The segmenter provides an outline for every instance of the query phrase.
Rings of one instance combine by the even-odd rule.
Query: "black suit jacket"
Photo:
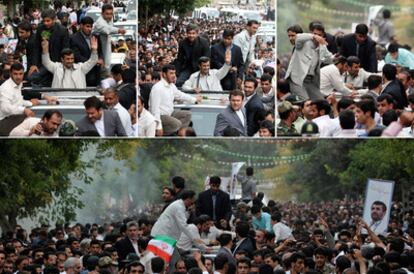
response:
[[[74,34],[70,38],[70,48],[74,51],[75,61],[76,63],[80,62],[84,62],[88,61],[91,55],[91,51],[88,45],[86,40],[80,30]],[[100,83],[100,66],[96,65],[87,73],[86,78],[87,86],[98,86]],[[103,58],[101,45],[100,44],[100,39],[98,39],[98,57]]]
[[[51,30],[48,30],[52,33],[49,38],[49,52],[50,58],[52,62],[61,62],[61,51],[65,48],[69,48],[69,34],[66,28],[59,24],[60,23],[55,23]],[[33,51],[33,64],[39,67],[41,64],[41,58],[42,50],[41,43],[42,39],[41,34],[43,31],[47,30],[42,23],[38,28],[35,39]]]
[[[404,109],[408,104],[408,102],[406,94],[403,85],[397,80],[392,80],[386,87],[383,91],[382,93],[390,94],[393,98],[396,104],[396,108],[399,109]]]
[[[178,55],[175,63],[177,74],[186,69],[190,70],[191,73],[195,72],[199,70],[198,62],[199,58],[205,56],[210,58],[210,49],[208,40],[205,39],[199,36],[195,40],[193,45],[191,46],[187,38],[183,40],[179,43]],[[187,66],[188,62],[192,63],[190,67]]]
[[[376,48],[376,43],[369,36],[364,43],[360,44],[359,48],[358,57],[356,53],[357,51],[357,45],[356,41],[355,34],[351,33],[351,34],[346,35],[342,38],[340,43],[341,45],[341,49],[340,54],[346,57],[352,56],[356,56],[360,59],[362,68],[369,72],[377,72],[377,64],[376,51],[375,46]]]
[[[220,189],[217,193],[215,210],[216,220],[222,220],[220,219],[230,220],[231,214],[232,213],[231,208],[230,198],[228,194],[221,190]],[[205,214],[213,218],[213,211],[212,190],[207,190],[200,193],[196,204],[197,216],[202,215],[200,214]]]
[[[232,250],[234,255],[237,251],[242,250],[246,251],[250,259],[253,259],[253,254],[256,249],[254,239],[253,239],[249,237],[245,238],[241,244],[237,246],[235,245],[234,245]]]
[[[325,38],[327,42],[328,43],[327,48],[332,54],[336,54],[338,51],[338,49],[336,41],[336,37],[334,35],[327,33],[325,34]]]
[[[114,247],[115,247],[118,253],[118,263],[122,265],[122,261],[126,259],[127,255],[131,253],[135,253],[136,255],[136,252],[129,238],[125,237],[126,238],[122,239],[115,243]]]
[[[236,77],[242,79],[244,71],[244,63],[242,53],[240,47],[234,44],[231,49],[231,66],[237,67],[237,73],[229,72],[226,77],[221,80],[221,84],[224,90],[232,90],[236,88]],[[220,69],[224,64],[225,55],[226,49],[224,43],[220,42],[211,48],[211,68],[216,69]]]
[[[260,128],[259,123],[258,114],[265,111],[264,106],[261,99],[260,98],[257,94],[254,94],[250,99],[245,106],[246,111],[247,123],[247,132],[248,136],[253,136],[259,129]]]
[[[117,88],[118,90],[119,101],[122,106],[126,109],[128,110],[132,104],[136,104],[137,96],[137,90],[135,84],[131,83],[125,83],[127,84],[122,84]]]
[[[33,48],[34,50],[36,39],[35,34],[32,33],[30,37],[29,37],[27,41],[24,41],[19,39],[16,48],[22,48],[26,49],[27,65],[28,68],[35,64],[34,63],[35,58],[34,55],[35,54]]]

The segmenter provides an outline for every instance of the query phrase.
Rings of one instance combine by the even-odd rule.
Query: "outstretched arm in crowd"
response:
[[[368,234],[370,237],[373,243],[377,244],[376,245],[385,249],[386,247],[384,243],[381,240],[375,233],[375,232],[371,230],[365,221],[361,218],[360,221],[361,226],[367,230]]]
[[[332,249],[335,247],[335,241],[333,236],[330,231],[328,223],[325,220],[321,215],[319,218],[319,222],[321,223],[324,228],[323,230],[327,241],[328,247]]]
[[[51,61],[49,53],[49,41],[45,39],[41,41],[42,49],[42,63],[49,72],[54,73],[57,69],[59,65],[59,63]]]

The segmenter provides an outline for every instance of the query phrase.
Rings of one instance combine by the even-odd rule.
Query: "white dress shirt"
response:
[[[155,137],[156,126],[156,122],[154,117],[150,112],[145,109],[143,109],[141,114],[139,115],[138,120],[138,136],[141,137]]]
[[[17,126],[11,131],[9,136],[14,137],[25,137],[29,136],[36,137],[44,136],[53,137],[58,137],[58,131],[56,131],[52,134],[47,134],[43,132],[39,135],[34,134],[30,135],[32,128],[36,126],[40,121],[41,123],[41,119],[36,117],[27,117],[22,123]]]
[[[342,77],[338,68],[337,68],[335,64],[331,64],[320,69],[320,89],[321,93],[325,96],[327,96],[331,95],[334,91],[339,92],[344,95],[348,95],[353,91],[346,87]]]
[[[4,82],[0,87],[0,121],[7,117],[13,115],[23,114],[26,107],[32,106],[32,101],[24,100],[21,92],[22,84],[18,85],[10,78]]]
[[[360,68],[358,74],[355,76],[350,75],[348,72],[345,72],[342,77],[343,77],[344,83],[348,84],[352,84],[354,88],[361,88],[364,86],[364,82],[367,82],[370,75],[377,75],[381,76],[381,73],[373,73],[365,71],[363,68]]]
[[[157,129],[162,129],[161,119],[161,115],[166,115],[171,116],[174,110],[174,100],[180,100],[187,101],[191,103],[196,103],[196,98],[192,96],[186,94],[178,90],[175,84],[171,83],[171,84],[162,78],[161,80],[152,87],[149,100],[149,110],[153,115],[157,124]]]
[[[132,129],[131,118],[131,117],[128,111],[119,103],[118,104],[113,107],[113,108],[118,114],[120,118],[122,124],[124,128],[127,135],[128,136],[134,136],[134,133]]]
[[[337,125],[334,120],[329,117],[329,115],[324,115],[311,120],[318,125],[320,137],[332,137],[336,131],[337,129]]]
[[[281,222],[279,222],[274,225],[273,226],[273,231],[275,235],[275,243],[276,243],[281,240],[285,240],[289,238],[293,238],[292,234],[292,230],[288,226]]]
[[[180,238],[177,243],[177,247],[182,250],[188,251],[189,250],[194,246],[201,249],[201,250],[205,250],[206,246],[194,243],[195,238],[196,239],[201,239],[201,237],[198,229],[196,225],[192,224],[189,224],[188,227],[189,232],[192,234],[192,238],[188,237],[185,233],[182,233]]]
[[[101,119],[97,120],[96,120],[94,124],[97,130],[97,131],[101,137],[105,137],[104,120],[104,114],[102,111],[102,114]]]
[[[234,36],[234,38],[233,43],[241,48],[242,53],[245,64],[247,64],[251,62],[255,59],[254,52],[256,44],[256,36],[250,36],[247,30],[243,30],[243,31]]]
[[[236,111],[235,112],[239,118],[243,126],[245,126],[245,117],[241,109],[240,109]]]
[[[210,69],[207,75],[200,74],[200,71],[193,73],[190,77],[183,85],[183,90],[192,90],[195,88],[199,88],[203,91],[221,91],[223,90],[220,82],[228,73],[231,67],[230,65],[224,64],[223,67],[218,70],[216,69]]]

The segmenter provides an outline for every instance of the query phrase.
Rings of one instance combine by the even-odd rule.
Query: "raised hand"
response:
[[[231,64],[231,52],[230,50],[226,50],[225,55],[225,62],[228,66],[229,65]]]
[[[94,36],[92,36],[91,39],[91,50],[97,50],[98,48],[98,41],[96,37]]]

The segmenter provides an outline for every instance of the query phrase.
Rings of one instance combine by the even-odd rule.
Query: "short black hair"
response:
[[[379,95],[377,99],[377,102],[381,102],[385,100],[386,100],[388,104],[394,104],[395,106],[395,102],[394,99],[390,94],[384,93],[380,95]]]
[[[273,67],[269,66],[265,66],[263,69],[263,73],[266,74],[268,74],[273,77],[275,74],[275,69]]]
[[[281,212],[276,212],[271,215],[271,220],[275,221],[280,222],[282,217],[280,213]]]
[[[184,200],[191,198],[194,198],[195,194],[195,192],[191,190],[183,190],[182,194],[181,195],[181,199]]]
[[[391,81],[396,79],[397,69],[394,65],[389,64],[385,64],[382,71],[384,76],[387,80]]]
[[[56,13],[54,9],[47,9],[43,11],[42,11],[41,15],[42,19],[48,18],[55,19],[56,17]]]
[[[254,174],[254,170],[253,167],[250,166],[246,168],[246,175],[248,176],[252,176]]]
[[[363,113],[367,113],[369,110],[371,118],[375,118],[375,113],[377,109],[374,101],[372,100],[365,99],[358,102],[356,102],[356,107],[357,107],[362,110]]]
[[[253,205],[251,209],[251,212],[253,215],[258,213],[261,212],[261,209],[259,205]]]
[[[235,230],[238,235],[242,238],[244,238],[248,236],[249,234],[249,224],[246,222],[240,222],[236,225],[236,229]]]
[[[273,137],[275,136],[275,130],[274,123],[268,120],[265,120],[260,122],[259,128],[264,128],[268,129]]]
[[[95,96],[90,96],[92,97],[87,98],[84,102],[85,109],[94,108],[98,110],[103,108],[103,104],[101,100]]]
[[[223,254],[220,254],[216,256],[214,260],[214,266],[216,270],[221,270],[226,266],[224,265],[228,264],[228,260],[227,256]]]
[[[375,89],[376,88],[382,84],[382,77],[378,75],[370,75],[367,80],[368,85],[368,89],[371,90]]]
[[[66,56],[74,54],[73,50],[70,48],[64,48],[63,50],[62,48],[61,54],[61,58],[65,58],[63,57]]]
[[[384,126],[389,126],[392,122],[397,121],[398,121],[398,116],[397,112],[393,109],[391,109],[383,113],[382,120]]]
[[[331,107],[328,101],[324,99],[318,99],[320,100],[316,100],[312,101],[312,105],[315,105],[317,109],[318,113],[323,110],[325,111],[325,115],[329,115],[331,111]]]
[[[102,7],[101,11],[102,11],[103,14],[106,10],[113,10],[114,9],[112,5],[110,4],[104,4]]]
[[[48,120],[54,115],[56,115],[61,118],[62,117],[62,113],[58,110],[54,110],[48,109],[50,110],[46,110],[42,117],[42,119],[46,119]]]
[[[287,32],[293,32],[297,34],[299,33],[303,33],[303,30],[301,26],[297,24],[293,25],[289,27],[288,26]]]
[[[136,81],[136,74],[135,70],[129,68],[121,71],[122,82],[123,81],[125,83],[135,83]]]
[[[254,77],[248,76],[247,75],[244,81],[245,82],[253,82],[254,84],[254,88],[256,89],[258,85],[258,82],[257,81]]]
[[[359,64],[361,63],[360,59],[356,56],[349,56],[347,59],[347,63],[349,67],[350,65],[350,67],[354,64]]]
[[[15,63],[13,64],[12,64],[10,68],[10,72],[15,71],[19,71],[24,70],[24,66],[20,63]]]
[[[365,24],[358,24],[356,27],[355,32],[356,34],[360,34],[366,36],[368,33],[368,26]]]
[[[231,99],[231,97],[240,96],[241,96],[243,100],[244,98],[244,93],[240,90],[236,90],[238,89],[234,90],[233,90],[229,92],[229,99]]]
[[[94,22],[93,18],[89,16],[87,16],[83,17],[80,21],[81,26],[82,25],[86,25],[88,24],[93,25],[94,23]]]
[[[32,27],[29,21],[25,20],[24,20],[18,24],[18,29],[21,29],[25,31],[29,31],[32,32]]]
[[[165,263],[163,259],[159,257],[153,257],[151,260],[151,268],[154,273],[160,273],[164,271]]]
[[[350,106],[356,103],[355,102],[351,97],[343,97],[338,101],[337,108],[338,112],[341,112],[341,110],[345,110],[346,109]]]
[[[200,57],[198,61],[198,65],[201,65],[203,63],[210,62],[210,58],[206,56],[201,56],[203,57]]]
[[[183,177],[179,176],[174,176],[172,179],[172,184],[177,188],[181,189],[185,188],[185,179]]]
[[[353,129],[355,126],[355,115],[353,111],[351,110],[345,110],[341,112],[340,111],[339,118],[340,125],[342,129]]]
[[[391,16],[391,11],[388,9],[384,9],[383,12],[383,18],[385,19],[389,19]]]
[[[260,79],[262,81],[269,81],[271,84],[272,80],[272,76],[271,76],[267,74],[263,74]]]
[[[392,43],[388,46],[387,51],[387,52],[391,53],[398,52],[398,51],[400,47],[397,43]]]
[[[230,37],[234,37],[234,31],[230,29],[225,29],[223,32],[223,33],[222,37],[225,38]]]
[[[259,25],[260,23],[256,20],[248,20],[247,25],[248,26],[252,26],[254,24]]]
[[[212,176],[211,178],[210,176],[209,183],[210,184],[216,184],[220,185],[221,183],[221,178],[218,176]]]
[[[174,65],[172,64],[167,64],[162,67],[162,72],[165,73],[166,73],[170,70],[171,70],[175,71],[176,69]]]
[[[220,244],[220,246],[225,246],[231,242],[232,241],[232,237],[231,234],[228,233],[224,233],[220,235],[217,238],[217,240]]]
[[[295,263],[299,260],[301,260],[299,259],[305,260],[305,254],[304,254],[301,252],[296,252],[292,254],[289,259],[290,261],[290,263]]]
[[[317,30],[321,31],[321,32],[325,33],[325,29],[323,24],[322,23],[322,22],[315,20],[316,21],[312,21],[309,25],[309,29],[311,32],[316,29]]]

